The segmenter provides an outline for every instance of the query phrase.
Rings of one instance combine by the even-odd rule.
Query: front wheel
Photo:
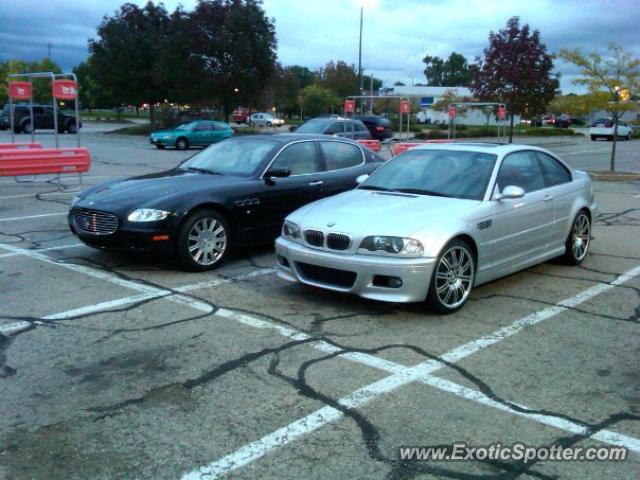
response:
[[[213,210],[200,210],[189,216],[179,230],[177,241],[177,253],[180,264],[186,269],[192,271],[203,271],[216,268],[225,258],[229,249],[229,227],[223,216]]]
[[[76,124],[73,122],[72,122],[68,124],[67,128],[67,132],[71,134],[76,134],[77,132]]]
[[[33,128],[31,123],[30,122],[26,122],[22,127],[22,131],[27,134],[31,134],[33,132]]]
[[[176,148],[179,150],[187,150],[189,147],[189,143],[187,139],[183,137],[181,137],[176,140]]]
[[[476,269],[474,256],[471,249],[467,243],[461,240],[453,240],[447,244],[438,258],[434,268],[427,296],[428,305],[438,314],[450,314],[460,309],[466,302],[472,290],[474,282]]]
[[[596,135],[592,135],[590,136],[592,141],[596,141],[597,140],[597,136]]]
[[[566,251],[562,258],[569,265],[579,265],[586,257],[590,245],[591,235],[591,221],[586,211],[582,210],[578,214],[574,220],[572,227],[566,242]]]

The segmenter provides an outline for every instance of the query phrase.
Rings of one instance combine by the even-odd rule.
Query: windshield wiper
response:
[[[222,175],[221,173],[216,171],[198,167],[194,167],[188,166],[190,167],[185,167],[184,170],[196,172],[205,174],[218,175]]]
[[[372,185],[361,185],[363,186],[359,186],[358,189],[366,190],[381,191],[390,191],[390,189],[383,187],[376,186]]]
[[[432,191],[420,189],[412,188],[400,188],[396,189],[393,189],[393,191],[403,193],[410,193],[427,195],[432,196],[447,197],[451,197],[451,196],[443,193]]]

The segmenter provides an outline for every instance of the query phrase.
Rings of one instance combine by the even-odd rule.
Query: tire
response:
[[[581,264],[587,255],[590,244],[591,236],[591,220],[588,214],[587,210],[581,210],[575,217],[565,244],[566,248],[565,254],[561,258],[565,264],[575,266]]]
[[[178,259],[181,266],[190,271],[204,271],[216,268],[224,261],[230,249],[230,230],[228,224],[221,214],[213,210],[206,209],[196,211],[187,218],[179,229],[176,245]]]
[[[272,127],[272,123],[271,122],[267,122],[266,125],[268,127]]]
[[[20,131],[25,133],[27,134],[31,134],[33,130],[30,122],[24,122],[20,128]]]
[[[156,148],[162,150],[166,147],[162,144],[155,144]]]
[[[181,137],[176,140],[176,149],[181,150],[187,150],[189,147],[189,143],[187,139],[183,137]]]
[[[597,137],[596,135],[592,135],[590,136],[592,141],[597,141]]]
[[[71,134],[77,134],[77,130],[75,122],[69,122],[67,125],[66,131]]]
[[[632,139],[632,134],[631,132],[627,135],[626,139],[627,141],[631,141]]]
[[[611,136],[607,136],[606,139],[608,141],[613,141],[613,135]]]
[[[472,250],[467,243],[461,240],[454,239],[445,246],[439,256],[434,268],[427,295],[428,306],[437,314],[450,314],[462,308],[466,302],[473,288],[476,269],[476,261]]]

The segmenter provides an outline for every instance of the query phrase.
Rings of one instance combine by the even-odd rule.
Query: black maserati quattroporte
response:
[[[383,159],[364,147],[348,139],[316,135],[285,134],[269,136],[250,136],[228,139],[201,151],[171,170],[132,178],[109,181],[84,191],[74,198],[68,219],[71,230],[86,244],[95,248],[150,251],[158,249],[174,255],[183,267],[195,271],[216,268],[233,248],[269,243],[278,235],[285,216],[306,203],[354,188],[359,175],[369,174],[382,164]]]

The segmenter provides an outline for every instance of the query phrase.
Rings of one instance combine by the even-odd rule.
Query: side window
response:
[[[544,178],[545,184],[548,187],[565,183],[571,182],[572,178],[570,172],[556,160],[548,155],[537,151],[535,154],[537,156],[542,173]]]
[[[314,142],[309,141],[292,144],[286,147],[278,156],[272,164],[270,168],[286,168],[290,169],[292,175],[298,175],[314,173],[318,172],[322,170],[320,162]]]
[[[218,122],[214,122],[216,123],[213,123],[213,130],[220,131],[227,130],[227,128],[226,124]]]
[[[352,167],[361,164],[363,161],[361,150],[355,145],[342,142],[328,142],[320,142],[320,146],[326,162],[327,168],[329,171],[342,169]]]
[[[327,134],[331,134],[342,133],[344,130],[343,125],[344,127],[344,122],[333,122],[327,129],[325,133]]]
[[[362,124],[355,122],[354,123],[354,127],[355,131],[362,132],[366,131],[367,130],[366,127]]]
[[[541,189],[545,187],[542,175],[537,160],[532,152],[524,151],[526,152],[516,152],[508,155],[502,162],[497,178],[498,187],[502,190],[507,186],[517,186],[522,188],[527,193]]]

